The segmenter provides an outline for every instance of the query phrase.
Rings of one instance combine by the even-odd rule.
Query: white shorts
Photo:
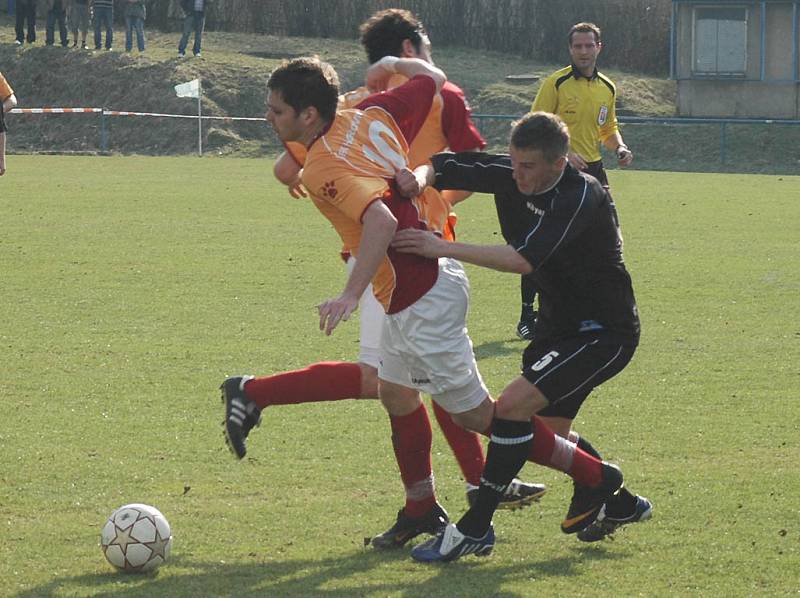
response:
[[[359,357],[360,362],[378,369],[380,361],[381,339],[385,312],[383,307],[374,296],[371,283],[363,293],[359,301],[360,344]],[[346,263],[348,276],[350,275],[356,263],[356,259],[350,255]]]
[[[417,389],[428,394],[449,413],[461,413],[478,407],[489,394],[479,372],[466,326],[466,320],[469,304],[469,282],[461,264],[456,260],[440,258],[437,282],[426,294],[412,305],[398,313],[385,316],[382,340],[382,359],[379,369],[379,378],[397,384]]]

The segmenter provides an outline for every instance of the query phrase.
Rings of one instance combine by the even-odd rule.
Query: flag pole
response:
[[[199,156],[202,156],[202,118],[201,107],[202,89],[201,80],[198,79],[198,144],[198,152]]]

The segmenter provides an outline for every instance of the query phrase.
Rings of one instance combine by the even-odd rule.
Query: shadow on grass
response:
[[[521,364],[523,350],[527,345],[527,341],[522,341],[515,338],[507,340],[488,342],[474,345],[473,350],[478,360],[512,355],[518,356]]]
[[[436,565],[415,564],[409,560],[408,551],[381,552],[369,550],[323,559],[271,560],[238,564],[200,561],[178,557],[171,561],[166,570],[147,575],[126,574],[111,572],[60,578],[17,594],[19,598],[50,597],[69,595],[111,595],[122,598],[159,596],[200,598],[207,596],[318,596],[347,597],[363,595],[441,596],[446,595],[489,595],[497,597],[512,597],[529,595],[528,591],[499,591],[500,586],[509,583],[530,584],[550,578],[577,576],[581,564],[588,560],[603,560],[625,558],[618,551],[608,552],[600,545],[588,550],[584,547],[576,548],[574,555],[549,558],[545,554],[524,563],[516,559],[496,567],[496,561],[470,557],[455,563]],[[388,563],[396,570],[388,577],[385,568]]]

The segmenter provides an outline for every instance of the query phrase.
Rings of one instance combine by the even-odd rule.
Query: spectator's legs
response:
[[[68,35],[66,23],[66,10],[61,10],[57,15],[61,45],[66,48],[68,45]]]
[[[188,41],[190,35],[193,29],[194,17],[194,11],[184,17],[183,30],[182,35],[179,42],[178,49],[179,54],[184,55]]]
[[[26,8],[28,25],[27,34],[27,43],[34,43],[36,39],[36,0],[28,0],[27,9]]]
[[[143,52],[145,49],[144,24],[144,19],[137,17],[134,22],[137,39],[137,45],[139,52]]]
[[[105,10],[106,34],[106,39],[105,46],[106,50],[111,50],[113,43],[113,8]]]
[[[46,45],[49,46],[53,45],[54,41],[54,29],[56,17],[56,10],[50,10],[47,12],[46,23]]]
[[[24,30],[25,20],[27,12],[27,8],[26,5],[20,4],[16,10],[16,18],[15,25],[16,41],[20,44],[24,43],[25,39]]]
[[[132,40],[134,21],[134,17],[126,15],[125,18],[126,25],[126,29],[125,48],[126,52],[131,52],[132,48]]]
[[[94,12],[93,18],[94,38],[94,42],[95,50],[100,50],[102,46],[101,27],[101,20],[100,9],[96,8]]]
[[[202,36],[204,27],[205,17],[205,12],[194,12],[194,24],[195,36],[194,41],[193,52],[196,56],[201,53]]]

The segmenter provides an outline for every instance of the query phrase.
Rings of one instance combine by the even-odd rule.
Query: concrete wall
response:
[[[796,84],[759,82],[755,81],[683,80],[678,82],[677,98],[678,116],[741,118],[771,118],[794,119],[800,118],[798,110],[798,94],[800,86]]]

